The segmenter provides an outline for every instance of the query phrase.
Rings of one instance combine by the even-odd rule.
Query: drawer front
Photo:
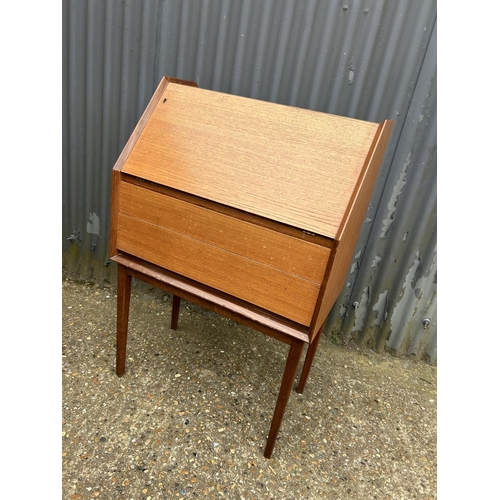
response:
[[[256,305],[304,325],[309,325],[312,317],[329,254],[329,248],[238,219],[131,183],[121,182],[120,187],[117,232],[117,243],[118,249]]]

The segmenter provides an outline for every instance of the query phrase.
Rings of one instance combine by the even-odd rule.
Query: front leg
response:
[[[268,437],[264,454],[265,458],[271,458],[274,447],[281,424],[289,397],[292,389],[301,355],[304,342],[296,339],[294,339],[291,344],[285,368],[279,393],[271,426]]]
[[[119,377],[123,375],[125,370],[125,363],[127,339],[130,303],[131,287],[131,277],[127,272],[127,268],[119,263],[118,265],[117,300],[117,330],[116,373]]]
[[[299,381],[296,391],[300,394],[302,394],[314,359],[319,342],[320,338],[322,334],[324,325],[323,325],[316,335],[311,344],[309,344],[306,356]]]

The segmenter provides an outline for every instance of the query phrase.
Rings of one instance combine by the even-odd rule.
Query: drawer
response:
[[[138,257],[306,326],[310,324],[327,264],[330,248],[202,206],[196,204],[196,199],[182,199],[128,182],[120,182],[117,230],[117,246],[119,250]]]

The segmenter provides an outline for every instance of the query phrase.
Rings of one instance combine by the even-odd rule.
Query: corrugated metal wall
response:
[[[327,332],[342,341],[355,340],[379,350],[388,348],[399,354],[412,354],[434,363],[437,359],[436,335],[436,0],[175,0],[63,0],[63,262],[68,272],[99,280],[110,275],[107,250],[109,226],[110,174],[112,167],[163,75],[196,81],[200,87],[372,121],[395,119],[394,129],[345,286],[328,319]]]

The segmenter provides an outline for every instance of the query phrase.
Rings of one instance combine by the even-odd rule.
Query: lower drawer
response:
[[[310,322],[319,291],[319,284],[315,283],[244,257],[144,221],[119,213],[118,218],[117,245],[120,250],[224,292],[307,326]]]

